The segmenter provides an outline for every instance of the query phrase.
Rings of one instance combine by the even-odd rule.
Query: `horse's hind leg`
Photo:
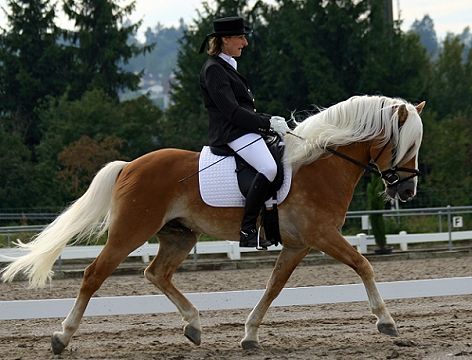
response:
[[[157,255],[145,271],[145,277],[163,292],[175,305],[187,324],[184,327],[184,335],[192,342],[198,346],[201,342],[201,325],[198,311],[192,304],[172,283],[172,277],[174,273],[187,256],[192,248],[197,242],[196,234],[185,228],[180,228],[164,232],[164,234],[159,234],[159,250]]]
[[[335,230],[323,239],[327,239],[316,244],[317,248],[354,269],[361,278],[364,284],[368,297],[370,307],[373,314],[378,318],[377,325],[379,332],[392,336],[398,336],[398,331],[396,325],[387,308],[377,288],[373,268],[367,259],[361,254]]]
[[[292,273],[301,260],[305,257],[309,250],[308,248],[291,248],[283,247],[275,265],[265,291],[261,299],[248,316],[245,326],[245,335],[241,342],[242,349],[248,349],[259,348],[258,330],[263,318],[274,299],[278,296]]]
[[[85,270],[80,290],[72,309],[65,319],[62,323],[62,331],[54,333],[51,340],[52,351],[56,354],[60,354],[69,343],[73,335],[77,330],[86,308],[91,297],[100,287],[104,281],[128,255],[132,251],[144,243],[152,234],[153,230],[144,226],[139,229],[127,230],[126,226],[118,226],[110,229],[108,241],[99,255]]]

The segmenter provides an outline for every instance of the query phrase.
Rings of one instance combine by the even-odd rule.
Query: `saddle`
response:
[[[284,144],[282,140],[278,134],[267,134],[262,136],[267,145],[277,165],[277,174],[271,185],[266,201],[266,205],[262,209],[262,226],[264,230],[265,238],[272,242],[272,244],[277,245],[281,242],[277,203],[277,192],[282,186],[284,179],[284,168],[283,164]],[[233,156],[235,160],[238,186],[242,195],[246,197],[253,180],[257,173],[257,171],[227,145],[222,146],[210,146],[211,152],[215,155],[228,157]],[[271,199],[271,208],[267,210],[267,200]]]

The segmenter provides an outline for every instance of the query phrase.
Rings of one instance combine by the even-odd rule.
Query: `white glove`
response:
[[[270,119],[270,128],[274,131],[278,133],[281,137],[285,136],[290,129],[286,122],[284,118],[279,116],[272,116]]]

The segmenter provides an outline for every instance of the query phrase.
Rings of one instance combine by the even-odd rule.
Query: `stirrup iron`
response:
[[[260,238],[261,232],[261,225],[259,225],[259,227],[257,229],[257,244],[256,249],[262,251],[266,251],[267,249],[268,248],[264,246],[260,246],[260,242],[261,236]]]

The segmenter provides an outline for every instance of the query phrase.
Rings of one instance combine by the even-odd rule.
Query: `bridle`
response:
[[[326,148],[327,151],[364,169],[366,174],[371,173],[379,175],[385,182],[387,188],[395,187],[402,183],[420,175],[420,171],[417,169],[411,169],[403,167],[392,166],[388,169],[384,171],[380,171],[376,164],[379,159],[386,148],[390,141],[388,141],[382,148],[373,161],[369,161],[369,164],[364,164],[357,160],[349,156],[334,149],[330,148]],[[404,178],[401,178],[398,172],[406,172],[412,174]],[[381,110],[381,120],[384,113]],[[381,109],[384,103],[382,100]],[[393,164],[393,156],[391,161]]]
[[[326,148],[327,151],[364,169],[366,174],[373,173],[379,175],[385,182],[388,188],[396,186],[413,178],[421,174],[418,169],[412,169],[403,167],[393,166],[388,169],[384,171],[379,170],[376,164],[377,161],[380,157],[387,146],[388,141],[383,147],[374,160],[369,162],[368,164],[364,164],[357,160],[349,156],[334,149],[330,148]],[[398,173],[399,172],[407,172],[412,174],[402,179]]]

